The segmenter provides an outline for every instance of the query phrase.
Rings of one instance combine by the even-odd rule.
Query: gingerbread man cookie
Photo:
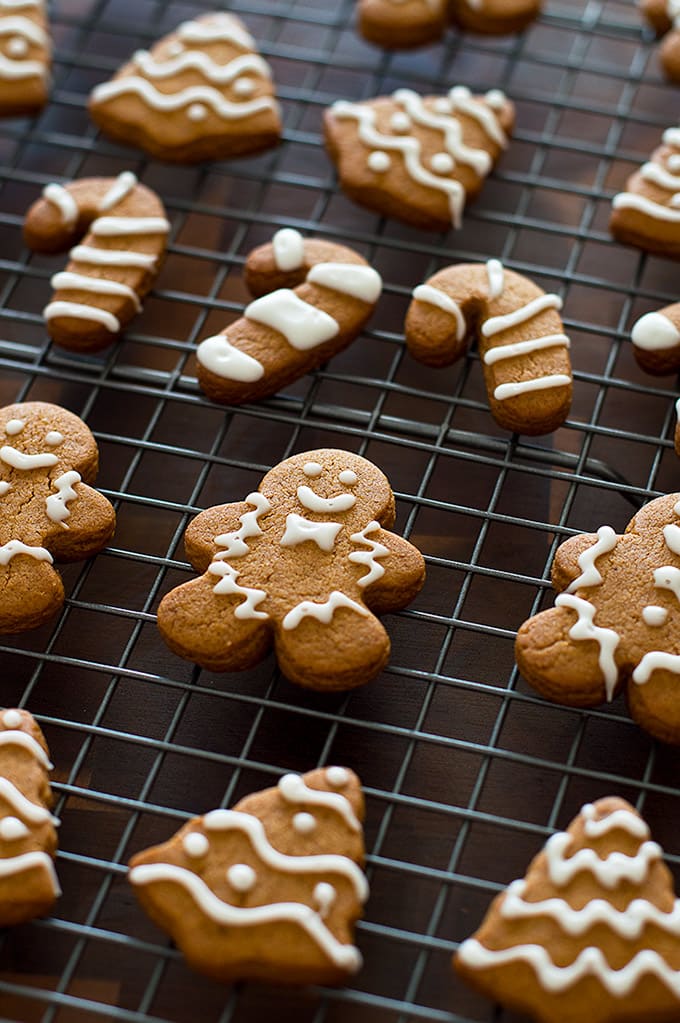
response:
[[[662,66],[667,76],[674,81],[680,81],[680,0],[638,0],[640,8],[659,36],[664,36],[660,51],[660,58]]]
[[[88,427],[74,414],[55,405],[41,402],[27,402],[0,409],[0,596],[0,634],[18,632],[41,625],[57,613],[63,604],[64,592],[61,578],[53,567],[53,561],[76,561],[88,558],[103,548],[113,534],[116,514],[107,499],[87,485],[96,478],[98,463],[97,445]]]
[[[388,531],[395,519],[394,498],[385,475],[366,459],[344,450],[324,449],[293,456],[271,470],[244,502],[208,508],[190,524],[184,540],[190,563],[204,575],[173,590],[164,597],[158,610],[158,625],[165,641],[176,653],[213,671],[244,670],[261,660],[272,645],[283,673],[294,683],[320,690],[346,690],[368,682],[385,666],[391,648],[386,630],[373,614],[403,609],[422,587],[425,571],[421,553],[407,541]]]
[[[361,966],[361,956],[352,943],[353,928],[369,892],[362,870],[364,855],[362,825],[365,804],[357,775],[343,767],[330,767],[300,775],[286,774],[277,786],[245,797],[232,810],[218,809],[188,822],[170,841],[133,856],[129,879],[142,906],[156,924],[170,934],[192,967],[218,981],[253,979],[288,984],[340,984]]]
[[[34,718],[23,709],[0,710],[0,928],[25,922],[46,913],[61,894],[53,863],[57,845],[55,826],[59,823],[50,813],[53,800],[47,773],[53,767],[49,760],[49,751],[42,732]]]
[[[210,159],[215,160],[257,152],[275,145],[279,139],[281,128],[278,105],[274,97],[270,68],[256,51],[255,42],[239,19],[228,13],[216,12],[184,23],[154,46],[150,52],[140,50],[117,73],[112,80],[96,87],[91,94],[89,110],[94,121],[108,135],[126,144],[137,145],[151,155],[166,160],[187,163]]]
[[[0,0],[0,116],[16,116],[36,113],[44,106],[48,98],[51,50],[45,0]]]
[[[665,742],[680,744],[680,637],[677,609],[680,598],[680,493],[655,499],[637,513],[621,537],[610,526],[602,526],[597,533],[572,536],[557,549],[551,578],[558,593],[554,608],[538,613],[521,626],[516,641],[516,656],[521,671],[529,683],[545,697],[571,706],[590,707],[612,699],[625,686],[631,716],[648,732]]]
[[[270,395],[321,364],[351,343],[358,335],[373,311],[382,289],[381,277],[351,248],[321,240],[306,240],[294,229],[282,229],[274,235],[272,242],[253,250],[246,263],[245,273],[250,292],[259,297],[245,308],[243,317],[224,331],[201,342],[197,350],[199,384],[209,397],[219,401],[239,403]]]
[[[362,35],[370,41],[385,48],[412,48],[439,39],[450,21],[469,31],[490,35],[511,34],[522,30],[540,14],[541,0],[450,0],[359,0],[359,25]]]
[[[547,433],[555,429],[565,420],[571,406],[572,378],[568,338],[564,333],[559,313],[563,303],[558,295],[545,293],[528,279],[510,270],[494,259],[485,264],[462,264],[445,268],[414,289],[405,324],[406,341],[412,356],[428,365],[445,366],[464,355],[470,335],[476,332],[492,414],[499,425],[514,431],[531,435]]]
[[[421,96],[410,89],[399,89],[393,95],[356,103],[338,101],[327,110],[325,116],[326,145],[337,168],[341,187],[355,201],[379,213],[397,218],[421,228],[444,231],[460,225],[466,199],[475,197],[506,145],[514,124],[514,105],[497,89],[482,96],[473,96],[468,88],[456,85],[446,96]]]
[[[664,132],[662,145],[653,152],[650,159],[628,179],[625,191],[618,194],[613,198],[610,231],[618,241],[635,246],[647,251],[672,258],[680,258],[680,127],[671,127]]]
[[[672,874],[664,863],[660,846],[650,839],[649,828],[635,810],[622,799],[610,797],[585,805],[566,831],[554,834],[530,865],[525,879],[515,881],[495,899],[477,933],[461,945],[453,961],[457,970],[472,986],[501,1004],[544,1023],[648,1023],[680,1019],[680,900],[675,898]]]
[[[163,205],[155,193],[140,184],[132,172],[124,172],[116,178],[87,178],[63,186],[53,183],[46,186],[41,197],[29,208],[24,225],[24,239],[31,250],[48,253],[63,251],[76,241],[83,240],[71,249],[66,270],[54,275],[51,282],[56,294],[43,312],[50,335],[59,346],[78,351],[95,351],[109,345],[120,333],[129,320],[142,309],[141,300],[150,289],[158,273],[164,256],[170,227]]]

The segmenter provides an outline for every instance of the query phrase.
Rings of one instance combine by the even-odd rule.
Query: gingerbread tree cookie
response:
[[[643,250],[672,258],[680,258],[680,128],[672,127],[664,132],[661,146],[654,150],[649,160],[627,180],[626,190],[614,196],[610,221],[610,231],[618,241],[635,246]]]
[[[0,710],[0,927],[15,925],[46,913],[61,893],[53,865],[57,844],[55,825],[59,822],[49,813],[53,801],[48,776],[51,766],[48,748],[41,730],[34,718],[26,711],[14,709]]]
[[[201,513],[188,528],[184,541],[190,562],[203,575],[170,591],[158,608],[158,625],[164,639],[176,653],[214,671],[244,670],[261,660],[272,645],[284,675],[300,685],[323,690],[347,690],[371,680],[386,664],[390,650],[389,636],[373,612],[395,611],[407,605],[421,588],[425,573],[422,555],[407,541],[388,531],[395,518],[394,499],[386,476],[366,459],[343,450],[321,449],[293,456],[271,470],[244,502],[213,507]]]
[[[393,95],[356,103],[338,101],[327,110],[325,116],[326,145],[337,168],[341,187],[355,201],[379,213],[397,218],[421,228],[444,231],[460,225],[466,199],[475,197],[507,144],[514,122],[514,105],[497,89],[482,96],[473,96],[468,88],[457,85],[444,96],[421,96],[410,89],[399,89]]]
[[[494,900],[477,934],[462,944],[454,960],[457,971],[476,988],[508,1008],[527,1013],[542,1023],[656,1023],[680,1019],[680,902],[674,896],[672,875],[662,860],[662,849],[651,839],[647,825],[630,805],[619,798],[606,798],[585,806],[566,831],[554,835],[532,862],[524,880],[517,880]]]
[[[659,36],[664,36],[660,51],[660,60],[666,75],[674,81],[680,81],[680,0],[638,0],[640,8]]]
[[[37,113],[46,103],[49,95],[51,50],[51,45],[45,0],[0,0],[0,116],[17,116]]]
[[[28,402],[0,408],[0,634],[22,631],[42,625],[58,612],[65,598],[61,578],[53,566],[54,561],[76,561],[86,559],[101,550],[114,533],[115,513],[109,501],[87,484],[96,478],[98,463],[97,445],[88,427],[74,414],[55,405],[41,402]]]
[[[298,775],[286,774],[277,786],[243,798],[232,810],[216,810],[188,822],[170,841],[133,856],[129,877],[141,905],[156,924],[169,933],[193,968],[219,981],[253,979],[292,984],[340,984],[359,969],[362,957],[352,943],[353,928],[369,892],[361,867],[364,857],[362,825],[364,808],[360,782],[353,772],[338,766]]]
[[[527,681],[546,698],[572,706],[591,707],[611,699],[625,687],[630,711],[637,723],[663,742],[680,743],[680,633],[677,610],[680,597],[680,493],[650,501],[631,521],[624,535],[618,536],[610,526],[602,526],[596,534],[583,534],[570,538],[557,549],[551,578],[558,593],[554,606],[525,621],[518,633],[515,650],[518,664]]]
[[[412,48],[440,39],[449,21],[469,31],[490,35],[511,34],[522,30],[540,14],[541,0],[369,0],[368,0],[359,0],[358,6],[360,31],[366,39],[385,48]]]

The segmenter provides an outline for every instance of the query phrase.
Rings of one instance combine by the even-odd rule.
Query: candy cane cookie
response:
[[[570,344],[559,315],[563,302],[556,294],[547,294],[530,280],[506,268],[494,258],[486,264],[462,264],[445,268],[414,289],[405,324],[406,338],[409,350],[416,359],[432,366],[447,366],[465,354],[470,335],[476,334],[492,414],[499,425],[516,432],[535,435],[551,432],[564,422],[570,408],[572,393],[572,375],[569,351]]]
[[[488,35],[510,34],[521,31],[540,14],[541,0],[452,0],[392,0],[358,0],[359,29],[366,39],[387,49],[412,48],[437,40],[443,35],[447,24],[452,23],[468,31]]]
[[[50,77],[49,72],[51,54],[51,46],[46,9],[44,0],[0,0],[0,116],[13,116],[37,113],[47,103]]]
[[[256,298],[245,308],[243,317],[218,334],[201,341],[197,352],[199,385],[211,399],[237,404],[270,395],[321,364],[356,338],[373,311],[382,289],[382,281],[378,273],[350,248],[319,239],[304,239],[299,232],[289,228],[278,231],[270,242],[254,250],[246,261],[245,276],[249,289]]]
[[[680,258],[680,127],[671,127],[664,132],[661,145],[651,155],[650,159],[628,179],[625,190],[613,198],[610,231],[618,241],[635,246],[646,251],[676,259]]]
[[[660,49],[660,60],[666,76],[675,81],[680,81],[680,2],[676,0],[639,0],[639,5],[642,12],[659,36],[664,36]]]
[[[50,183],[29,210],[24,223],[24,238],[30,249],[40,252],[59,252],[73,245],[66,270],[52,276],[53,298],[44,311],[50,337],[60,346],[77,351],[94,351],[109,345],[120,333],[129,320],[142,308],[141,301],[153,284],[162,263],[170,226],[162,203],[155,193],[139,183],[133,173],[124,172],[116,178],[87,178],[65,185]]]

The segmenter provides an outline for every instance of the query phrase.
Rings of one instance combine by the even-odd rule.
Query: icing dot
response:
[[[2,716],[2,721],[6,728],[15,729],[21,725],[23,719],[21,713],[15,709],[9,709],[4,712]]]
[[[194,831],[184,836],[182,844],[185,852],[192,857],[199,857],[205,855],[209,848],[209,843],[207,837],[201,833]]]
[[[13,57],[24,57],[28,51],[28,44],[26,40],[20,37],[13,37],[8,41],[7,48],[8,53]]]
[[[233,88],[236,94],[244,97],[252,95],[255,90],[255,83],[251,78],[241,77],[235,80],[233,84]]]
[[[303,812],[294,815],[293,820],[293,827],[295,831],[301,834],[308,834],[315,830],[317,823],[313,815]]]
[[[680,206],[680,192],[674,194],[671,198],[670,203],[671,206],[676,207]]]
[[[348,469],[341,472],[338,477],[339,482],[345,485],[354,485],[357,481],[357,477],[356,473],[352,470]]]
[[[505,106],[506,98],[504,93],[500,90],[495,89],[487,92],[485,96],[485,100],[490,107],[495,110],[500,110]]]
[[[407,132],[411,129],[412,123],[409,115],[402,111],[397,111],[391,116],[390,125],[393,130],[398,133],[403,133]]]
[[[5,433],[10,436],[18,435],[23,429],[26,421],[18,419],[10,419],[5,426]]]
[[[29,830],[22,821],[12,815],[0,820],[0,838],[7,841],[11,841],[26,837],[30,834]]]
[[[433,155],[430,162],[432,170],[436,173],[441,174],[447,174],[451,172],[455,166],[453,158],[447,153],[441,152]]]
[[[668,615],[667,609],[656,605],[649,605],[643,608],[642,615],[644,622],[649,626],[661,626],[666,622]]]
[[[323,467],[319,463],[313,462],[307,462],[303,468],[303,471],[305,475],[312,478],[317,477],[323,472]]]
[[[8,492],[11,487],[11,484],[5,481],[0,481],[0,496],[4,496]]]
[[[392,163],[389,156],[385,151],[376,150],[369,155],[367,163],[370,170],[380,173],[387,171]]]
[[[668,156],[667,161],[667,166],[670,171],[675,172],[680,171],[680,154],[676,153],[673,153]]]
[[[227,870],[227,878],[232,887],[237,891],[245,893],[251,890],[254,886],[256,882],[256,875],[254,870],[247,864],[234,864]]]
[[[182,42],[178,41],[175,41],[168,45],[167,52],[169,56],[176,56],[184,51],[184,46]]]
[[[333,886],[326,882],[320,882],[315,887],[313,893],[313,898],[318,907],[319,915],[325,918],[336,897],[336,892]]]
[[[450,113],[451,109],[451,105],[449,100],[444,97],[440,97],[435,100],[433,107],[436,112],[446,114]]]
[[[349,773],[345,768],[337,766],[327,768],[326,773],[326,779],[333,787],[340,788],[347,784],[349,780]]]
[[[187,115],[191,121],[199,121],[204,120],[207,115],[207,109],[202,103],[195,103],[188,106]]]
[[[49,431],[45,438],[46,443],[50,446],[56,446],[63,443],[64,439],[63,435],[57,431]]]

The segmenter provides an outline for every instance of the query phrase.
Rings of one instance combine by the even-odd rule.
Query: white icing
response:
[[[304,264],[304,238],[297,230],[290,228],[285,228],[276,232],[272,239],[272,247],[274,262],[277,269],[282,272],[291,272],[301,268]]]
[[[680,527],[674,524],[669,524],[663,528],[664,541],[671,552],[677,556],[680,556]]]
[[[333,787],[340,788],[345,786],[350,781],[350,775],[348,770],[340,766],[332,766],[327,768],[325,774],[327,780]]]
[[[35,824],[41,824],[52,820],[51,814],[44,806],[40,806],[28,800],[18,788],[7,777],[0,777],[0,798],[4,799],[21,817]]]
[[[53,766],[42,747],[31,735],[26,732],[18,730],[9,730],[0,732],[0,747],[8,745],[13,745],[20,746],[31,755],[47,770],[51,770]]]
[[[50,283],[55,290],[75,290],[91,292],[103,295],[112,295],[130,299],[133,303],[137,312],[141,311],[142,306],[138,295],[132,288],[123,283],[98,277],[94,277],[67,271],[62,271],[53,275]]]
[[[61,444],[64,440],[64,436],[58,431],[49,431],[45,437],[45,443],[49,446],[55,447]]]
[[[183,849],[187,855],[193,858],[198,858],[206,855],[209,849],[209,842],[206,836],[200,832],[196,831],[192,831],[185,835],[182,841],[182,845]]]
[[[20,471],[29,471],[34,469],[51,467],[58,462],[58,457],[50,453],[41,453],[29,454],[21,452],[9,445],[0,446],[0,459],[11,467]]]
[[[614,209],[633,209],[652,218],[674,223],[680,223],[680,210],[675,210],[656,202],[644,196],[628,192],[624,192],[615,196],[612,203]]]
[[[597,532],[597,541],[580,554],[577,562],[581,573],[569,586],[565,592],[572,593],[581,588],[599,586],[602,582],[602,576],[594,563],[598,558],[614,549],[618,541],[617,533],[609,526],[601,526]]]
[[[37,77],[44,78],[47,74],[46,63],[36,60],[18,60],[8,59],[4,54],[0,53],[0,78],[11,81]]]
[[[53,301],[44,308],[43,315],[48,322],[53,319],[63,317],[86,320],[100,323],[112,333],[118,333],[121,329],[120,321],[113,314],[106,310],[94,306],[64,301]]]
[[[556,598],[555,607],[565,607],[576,612],[578,616],[576,623],[570,628],[569,635],[573,640],[594,641],[599,645],[598,663],[603,675],[607,699],[612,700],[618,679],[618,670],[614,655],[620,640],[619,634],[612,629],[596,626],[594,622],[595,608],[591,603],[570,593],[562,593]]]
[[[663,651],[652,651],[645,654],[633,673],[632,678],[634,683],[638,685],[646,684],[649,680],[653,672],[657,670],[664,670],[676,674],[680,674],[680,655],[676,655]]]
[[[398,133],[405,133],[410,131],[412,127],[412,122],[410,117],[403,111],[397,111],[390,117],[390,126],[392,130]]]
[[[467,329],[465,319],[458,303],[440,289],[428,284],[421,284],[412,291],[412,299],[433,305],[454,316],[457,325],[456,334],[456,340],[461,341],[464,337]]]
[[[647,839],[650,834],[649,828],[644,820],[635,813],[625,808],[618,809],[601,818],[597,817],[597,808],[592,804],[587,804],[582,807],[581,813],[584,819],[584,833],[589,838],[595,839],[616,829],[624,830],[633,837],[643,840]]]
[[[15,557],[19,555],[27,555],[39,561],[46,561],[52,565],[53,560],[51,554],[45,548],[38,546],[30,546],[17,539],[13,539],[1,546],[0,547],[0,565],[6,565]]]
[[[498,121],[493,113],[474,100],[469,101],[469,90],[460,91],[455,87],[449,92],[448,113],[435,113],[426,106],[421,96],[411,90],[405,89],[396,90],[392,98],[403,107],[414,123],[424,127],[439,130],[444,134],[444,150],[456,161],[469,165],[480,177],[484,177],[490,170],[492,161],[490,155],[484,150],[469,147],[462,142],[463,130],[460,121],[455,115],[455,108],[481,122],[485,132],[490,126],[490,121]]]
[[[553,334],[533,339],[512,343],[500,345],[489,350],[485,353],[483,360],[486,365],[492,365],[500,361],[554,347],[570,348],[570,339],[565,334]]]
[[[28,53],[29,45],[25,39],[20,37],[13,37],[7,41],[7,51],[10,56],[15,57],[23,57]]]
[[[500,89],[491,89],[485,95],[485,101],[493,110],[500,112],[505,108],[507,101],[505,94]]]
[[[319,914],[322,919],[325,919],[335,901],[337,894],[335,888],[327,882],[320,882],[315,887],[313,893],[313,902],[317,905]]]
[[[464,86],[456,86],[450,90],[449,97],[452,108],[476,120],[487,136],[501,148],[507,148],[508,139],[500,124],[496,111],[484,103],[474,98],[468,88]],[[506,97],[497,89],[493,106],[498,107],[498,98],[502,95],[504,104]]]
[[[643,179],[657,185],[662,188],[668,189],[675,192],[680,188],[680,177],[670,173],[659,164],[652,162],[647,162],[640,168],[640,174]]]
[[[488,296],[489,300],[494,300],[502,296],[505,286],[505,281],[504,268],[502,262],[497,259],[489,259],[486,264],[488,279]]]
[[[299,351],[306,351],[320,345],[336,336],[340,330],[338,322],[323,310],[300,299],[296,293],[289,289],[279,289],[256,300],[246,307],[244,314],[247,318],[270,327],[281,333],[292,347]]]
[[[199,122],[205,119],[208,115],[208,110],[205,105],[198,103],[192,103],[187,109],[187,117],[192,121]]]
[[[46,497],[46,512],[49,519],[56,523],[61,523],[68,528],[64,520],[70,517],[71,510],[67,507],[68,503],[76,499],[78,495],[74,488],[74,484],[81,482],[81,475],[76,471],[71,470],[56,479],[53,484],[57,492]]]
[[[642,316],[634,325],[631,334],[632,343],[640,349],[652,351],[670,349],[680,344],[680,332],[667,316],[659,312],[652,312]]]
[[[9,709],[2,713],[2,724],[9,729],[14,729],[20,726],[23,720],[22,714],[17,709]]]
[[[370,613],[365,607],[352,600],[340,591],[333,591],[327,600],[319,603],[308,600],[301,602],[289,611],[283,619],[282,626],[285,630],[295,629],[305,617],[312,617],[324,624],[329,624],[337,608],[345,608],[355,611],[363,616],[368,617]]]
[[[549,309],[561,310],[563,304],[561,298],[554,294],[544,294],[507,314],[490,318],[482,324],[481,331],[484,337],[488,338],[524,323],[543,312]]]
[[[181,41],[199,44],[218,42],[227,42],[247,48],[255,47],[254,40],[241,23],[224,11],[212,16],[209,21],[191,21],[181,24],[176,31]]]
[[[0,18],[0,35],[18,35],[38,46],[48,46],[48,40],[47,36],[43,29],[37,23],[26,17],[20,16],[8,16]]]
[[[237,581],[240,573],[228,563],[226,559],[243,557],[249,550],[247,541],[263,534],[257,519],[271,509],[268,499],[256,490],[246,498],[247,503],[253,505],[254,510],[245,512],[238,518],[241,525],[238,529],[215,536],[215,544],[226,549],[216,554],[208,569],[209,574],[222,577],[212,590],[219,596],[231,596],[244,597],[243,601],[234,608],[234,617],[241,619],[256,618],[265,619],[270,616],[264,611],[258,611],[257,607],[267,596],[266,592],[249,586],[241,586]]]
[[[227,871],[227,879],[231,886],[237,891],[241,893],[247,893],[255,886],[257,879],[254,869],[247,864],[239,863],[229,867]]]
[[[209,574],[221,577],[213,588],[214,594],[229,596],[233,595],[243,597],[243,601],[234,607],[234,616],[239,619],[266,619],[270,616],[265,612],[257,610],[257,606],[267,597],[266,591],[250,587],[242,586],[237,583],[240,573],[225,561],[219,559],[219,554],[207,569]]]
[[[77,223],[79,212],[76,201],[66,188],[56,183],[50,183],[43,189],[42,194],[44,198],[58,209],[63,223],[66,227],[71,227]]]
[[[680,569],[673,566],[663,566],[658,569],[654,570],[654,576],[655,586],[659,588],[670,590],[680,602]]]
[[[138,182],[136,175],[128,170],[120,174],[106,193],[98,205],[99,212],[107,212],[125,198],[134,189]]]
[[[115,217],[99,217],[92,224],[90,230],[96,237],[107,237],[132,236],[150,234],[166,234],[170,229],[170,225],[166,218],[158,217]]]
[[[40,867],[46,874],[54,893],[57,898],[61,893],[52,860],[45,852],[33,851],[14,857],[0,858],[0,878],[22,873]]]
[[[564,854],[572,843],[572,837],[565,831],[552,836],[545,845],[545,853],[550,879],[559,887],[567,886],[580,871],[590,872],[600,884],[611,890],[624,880],[640,885],[648,875],[650,863],[661,858],[662,852],[658,843],[650,841],[643,842],[633,857],[615,850],[603,859],[592,848],[584,848],[567,858]]]
[[[8,421],[5,427],[5,433],[10,436],[14,436],[23,431],[27,421],[14,418]]]
[[[157,262],[157,257],[152,254],[123,250],[106,249],[82,245],[72,248],[69,254],[71,260],[88,264],[108,266],[134,267],[150,270],[154,268]]]
[[[435,153],[430,160],[430,165],[433,171],[437,174],[449,174],[454,170],[455,162],[449,153]]]
[[[358,580],[358,585],[363,588],[371,584],[384,575],[385,569],[379,564],[377,559],[385,557],[389,554],[389,549],[378,541],[369,538],[368,534],[378,531],[382,528],[377,521],[373,520],[366,525],[361,531],[351,535],[351,542],[367,546],[369,550],[352,552],[348,556],[348,560],[353,563],[365,566],[369,571]]]
[[[223,378],[245,382],[254,382],[261,379],[265,372],[264,366],[256,359],[233,345],[225,334],[218,334],[202,341],[198,346],[196,354],[199,363],[212,373]]]
[[[247,504],[253,506],[253,510],[244,512],[239,518],[241,525],[239,529],[215,536],[214,543],[218,546],[226,549],[216,555],[216,559],[227,559],[246,555],[249,550],[247,540],[263,535],[263,532],[258,521],[261,516],[271,509],[271,505],[267,498],[258,491],[250,493],[245,500]]]
[[[670,171],[675,172],[680,171],[680,154],[673,153],[668,156],[667,161],[667,165]]]
[[[242,54],[225,64],[217,63],[205,52],[194,50],[184,50],[169,60],[162,61],[156,60],[146,49],[135,52],[132,59],[146,77],[153,79],[166,79],[188,69],[197,70],[214,85],[223,86],[234,82],[241,75],[248,72],[266,78],[271,78],[271,71],[268,64],[261,56],[254,54]],[[251,86],[255,84],[246,79]]]
[[[368,155],[367,164],[369,169],[376,173],[385,173],[391,168],[391,159],[388,153],[382,150],[374,150]]]
[[[642,616],[644,623],[651,627],[659,627],[665,624],[669,613],[667,609],[658,605],[646,605],[642,611]]]
[[[352,469],[347,469],[342,471],[338,476],[339,482],[344,485],[349,486],[356,484],[358,478],[356,473]]]
[[[255,91],[257,86],[255,81],[248,77],[240,77],[233,82],[232,88],[237,95],[245,98],[252,95]]]
[[[318,495],[309,487],[301,484],[297,489],[297,498],[304,507],[313,512],[323,514],[349,511],[356,503],[355,495],[347,493],[342,493],[329,498],[323,498]]]
[[[0,839],[10,842],[25,838],[30,835],[30,831],[23,822],[16,817],[11,816],[0,819]]]
[[[5,495],[11,488],[11,484],[6,481],[0,481],[0,497]]]
[[[312,833],[317,828],[317,822],[313,815],[306,812],[302,812],[294,814],[292,822],[294,830],[300,834],[306,835]]]
[[[376,303],[382,290],[382,280],[379,274],[370,266],[359,264],[346,264],[329,262],[316,264],[310,270],[306,277],[307,282],[323,286],[367,303]]]
[[[349,801],[343,795],[308,787],[301,776],[296,774],[287,774],[282,777],[278,784],[278,790],[286,801],[290,803],[324,807],[340,814],[350,829],[357,832],[361,831],[361,825],[355,814]]]
[[[571,377],[564,374],[553,374],[524,381],[501,384],[495,388],[494,397],[497,401],[503,401],[530,392],[549,389],[557,387],[571,385]]]
[[[136,95],[152,109],[165,113],[172,112],[196,103],[202,103],[221,118],[227,121],[238,120],[252,116],[266,110],[274,112],[278,107],[272,96],[261,96],[249,101],[235,103],[228,100],[214,87],[202,85],[191,86],[174,93],[161,92],[148,80],[133,75],[103,83],[95,87],[91,95],[94,103],[105,103],[112,99],[131,94]]]
[[[314,543],[323,551],[331,552],[334,548],[338,533],[342,528],[342,524],[330,521],[320,522],[313,522],[295,513],[290,513],[286,519],[286,528],[280,543],[283,547],[295,546],[310,541]]]
[[[311,478],[315,478],[319,476],[323,471],[323,466],[316,462],[309,462],[304,465],[303,470],[305,475]]]

